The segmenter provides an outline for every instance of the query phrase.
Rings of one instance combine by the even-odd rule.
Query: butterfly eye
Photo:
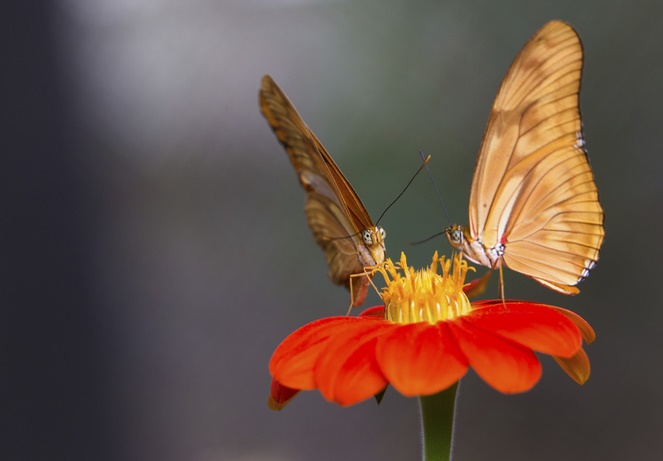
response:
[[[463,234],[461,228],[457,226],[450,228],[447,232],[452,245],[461,245],[463,241]]]
[[[383,227],[378,227],[379,231],[379,235],[381,240],[384,240],[386,237],[386,232]]]
[[[373,244],[372,231],[368,229],[365,229],[362,233],[362,239],[365,244],[369,245]]]

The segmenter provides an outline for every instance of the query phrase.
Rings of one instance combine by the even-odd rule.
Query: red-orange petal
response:
[[[369,317],[379,319],[384,319],[385,314],[384,313],[384,306],[382,305],[378,305],[380,306],[375,306],[368,308],[359,314],[360,317]]]
[[[347,328],[352,328],[354,324],[369,321],[364,319],[344,316],[345,317],[334,317],[321,319],[310,323],[300,328],[285,338],[272,355],[269,368],[272,377],[287,387],[304,390],[310,390],[316,387],[313,375],[313,368],[321,352],[327,347],[329,340]]]
[[[482,277],[475,279],[463,286],[463,290],[468,297],[469,298],[473,298],[478,296],[482,294],[486,289],[492,273],[489,269]]]
[[[582,337],[586,344],[592,344],[596,338],[596,335],[593,329],[590,324],[577,314],[573,312],[559,307],[551,306],[555,308],[559,312],[567,317],[574,322],[576,326],[581,330]]]
[[[570,357],[578,351],[582,344],[580,331],[574,322],[550,306],[523,301],[509,301],[503,302],[499,300],[480,303],[474,303],[477,308],[464,318],[474,326],[490,333],[501,335],[526,347],[542,353],[564,357]]]
[[[428,395],[436,393],[448,387],[459,380],[467,371],[469,363],[456,344],[445,321],[434,325],[427,323],[419,323],[403,325],[379,337],[376,353],[381,369],[388,380],[402,395],[409,396]]]
[[[274,379],[272,379],[270,394],[268,401],[268,406],[270,409],[279,411],[287,405],[301,390],[291,388],[284,386]]]
[[[553,357],[555,360],[566,373],[575,381],[583,386],[590,376],[591,369],[589,360],[585,351],[581,348],[575,355],[570,358]]]
[[[461,350],[477,374],[491,386],[501,392],[509,394],[527,391],[533,387],[541,376],[541,365],[532,350],[501,337],[490,334],[474,326],[460,317],[448,323],[450,330],[455,337]]]
[[[388,383],[379,366],[375,356],[375,349],[378,336],[398,326],[381,320],[373,321],[367,319],[356,323],[350,328],[345,329],[334,336],[334,341],[330,341],[325,350],[321,352],[314,369],[315,384],[326,399],[344,406],[355,404],[373,396],[385,387]]]

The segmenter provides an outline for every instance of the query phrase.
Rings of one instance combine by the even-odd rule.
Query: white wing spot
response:
[[[589,276],[591,270],[595,267],[596,263],[596,261],[591,260],[587,259],[585,263],[585,269],[582,270],[581,276],[578,281],[582,281],[583,280]]]
[[[584,148],[585,144],[585,142],[582,132],[578,131],[576,134],[576,144],[573,146],[575,147],[579,149],[580,149]]]

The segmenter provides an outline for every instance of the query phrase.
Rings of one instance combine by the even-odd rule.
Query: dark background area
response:
[[[290,331],[316,318],[345,312],[348,293],[328,282],[323,257],[304,222],[303,195],[288,160],[258,110],[257,94],[262,74],[270,73],[291,99],[350,180],[375,219],[399,192],[419,164],[418,149],[433,156],[430,166],[454,220],[465,224],[473,167],[490,106],[507,67],[528,38],[549,19],[566,19],[581,33],[586,55],[581,102],[586,140],[606,216],[606,238],[597,267],[574,299],[559,295],[518,274],[506,271],[507,295],[563,306],[579,313],[595,327],[598,341],[587,349],[593,365],[591,381],[579,388],[545,356],[543,379],[530,393],[502,396],[470,372],[462,382],[457,412],[456,453],[457,460],[657,460],[663,452],[662,312],[655,285],[661,281],[663,57],[663,7],[652,1],[356,1],[324,0],[142,1],[60,0],[42,7],[6,6],[1,16],[2,150],[2,280],[0,318],[0,458],[10,460],[62,459],[127,460],[407,460],[419,458],[418,402],[389,391],[380,407],[370,401],[345,409],[326,403],[317,392],[304,393],[279,414],[266,407],[270,380],[267,367],[272,351]],[[412,248],[406,242],[428,237],[448,224],[428,180],[422,175],[384,218],[389,257],[405,250],[412,265],[425,265],[435,249],[452,252],[442,239]],[[379,302],[374,292],[366,306]]]

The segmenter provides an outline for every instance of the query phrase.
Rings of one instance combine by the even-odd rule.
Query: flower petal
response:
[[[589,379],[591,370],[589,360],[585,351],[581,348],[575,355],[569,358],[553,357],[563,370],[575,381],[582,386]]]
[[[531,349],[544,353],[564,357],[570,357],[578,351],[582,344],[581,333],[574,322],[551,306],[523,301],[510,301],[492,300],[473,304],[478,308],[465,318],[475,326],[483,330],[503,336]]]
[[[388,383],[377,362],[375,355],[375,349],[378,336],[398,326],[382,320],[372,321],[367,319],[355,323],[352,328],[347,328],[334,336],[334,340],[329,342],[316,363],[314,369],[315,384],[326,399],[345,406],[354,404],[373,396],[383,389]]]
[[[418,323],[399,326],[388,333],[384,334],[379,338],[376,352],[377,359],[384,374],[392,385],[402,394],[406,396],[431,395],[445,389],[460,379],[467,371],[469,364],[459,349],[450,333],[446,321],[434,325],[427,323]]]
[[[489,269],[482,277],[475,279],[468,283],[463,286],[463,290],[469,298],[473,298],[478,296],[482,294],[486,289],[492,273]]]
[[[347,328],[352,328],[357,323],[367,322],[368,320],[346,316],[342,317],[334,317],[321,319],[305,325],[289,335],[275,350],[270,361],[270,374],[281,384],[294,389],[308,390],[316,388],[313,373],[313,368],[319,356],[328,346],[329,340]]]
[[[487,333],[468,322],[462,316],[448,323],[450,330],[455,337],[461,350],[478,375],[491,386],[499,391],[507,394],[527,391],[535,385],[541,375],[541,365],[532,351],[507,339]]]
[[[268,401],[268,406],[270,409],[279,411],[287,405],[301,390],[291,388],[284,386],[274,379],[272,379],[270,394]]]
[[[573,321],[580,330],[582,335],[582,337],[586,344],[592,344],[596,338],[596,335],[592,327],[581,317],[577,314],[571,311],[558,307],[550,306],[555,308],[557,311],[566,316],[572,321]]]
[[[385,313],[384,312],[384,306],[382,305],[378,305],[380,306],[375,306],[368,308],[358,315],[361,317],[371,317],[380,319],[384,320]]]

